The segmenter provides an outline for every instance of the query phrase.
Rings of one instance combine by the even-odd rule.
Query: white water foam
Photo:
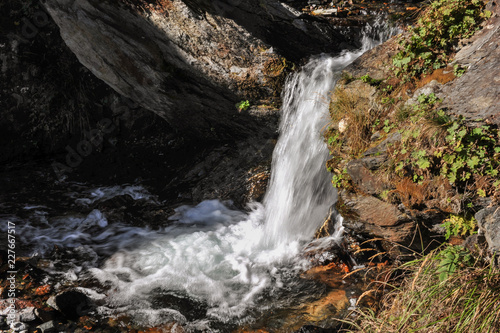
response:
[[[216,200],[202,202],[195,207],[184,206],[177,209],[168,227],[158,231],[110,222],[100,210],[92,210],[87,216],[67,216],[51,220],[47,230],[29,230],[29,223],[19,234],[32,235],[35,240],[49,247],[55,245],[90,248],[101,256],[111,254],[99,268],[93,267],[86,272],[112,288],[113,292],[108,295],[106,307],[100,307],[103,313],[129,313],[137,322],[152,326],[171,321],[182,323],[193,322],[201,329],[210,318],[225,322],[244,318],[253,307],[258,305],[259,297],[286,286],[283,280],[283,272],[304,270],[309,263],[298,256],[306,241],[310,239],[335,200],[335,192],[330,185],[324,165],[328,154],[320,132],[327,122],[328,95],[343,68],[376,43],[366,37],[363,42],[364,48],[356,52],[346,52],[336,57],[323,56],[312,60],[301,72],[292,76],[286,84],[280,129],[281,135],[274,153],[271,183],[263,205],[254,203],[248,214],[235,210]],[[113,187],[96,189],[73,196],[77,205],[89,207],[105,199],[126,194],[135,199],[155,200],[141,187]],[[182,311],[171,308],[166,304],[155,304],[155,299],[163,293],[174,293],[179,297],[187,297],[192,301],[202,303],[206,313],[200,318],[190,319]],[[334,237],[341,237],[341,226]],[[328,246],[324,239],[317,246]],[[38,208],[31,206],[26,209],[34,210]],[[41,220],[46,217],[41,213]]]
[[[335,192],[329,182],[329,176],[324,167],[328,154],[320,132],[328,123],[329,92],[338,78],[341,70],[365,51],[377,44],[366,36],[363,49],[356,52],[346,52],[336,57],[323,56],[314,59],[286,83],[280,129],[281,135],[274,152],[270,186],[263,205],[253,204],[251,213],[245,216],[240,212],[229,209],[217,201],[204,202],[195,207],[180,207],[174,217],[178,224],[176,232],[167,234],[132,250],[120,251],[112,256],[101,268],[91,270],[95,277],[114,286],[116,291],[110,297],[110,303],[134,315],[136,320],[151,325],[170,320],[184,322],[182,313],[165,308],[154,308],[151,301],[155,294],[165,291],[175,291],[185,293],[192,299],[205,302],[208,308],[207,317],[225,321],[243,318],[248,309],[252,308],[261,293],[283,287],[279,272],[284,268],[293,270],[304,269],[308,263],[297,256],[306,242],[310,240],[335,200]],[[340,237],[342,231],[340,226],[334,237]],[[317,243],[321,248],[330,240]]]

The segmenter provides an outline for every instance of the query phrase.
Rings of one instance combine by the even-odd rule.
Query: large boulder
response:
[[[500,28],[500,7],[498,1],[491,1],[487,6],[494,14],[483,29],[474,35],[467,45],[460,50],[455,57],[454,64],[468,69],[463,75],[445,86],[443,90],[444,95],[443,106],[449,109],[451,114],[458,116],[462,116],[467,120],[480,124],[480,120],[500,126]]]
[[[325,51],[331,52],[340,51],[343,39],[339,33],[326,23],[311,18],[276,0],[247,1],[235,0],[208,1],[204,0],[125,1],[69,0],[46,0],[45,7],[60,28],[61,36],[83,65],[95,75],[121,94],[128,97],[167,120],[174,128],[198,137],[213,136],[214,130],[221,136],[233,136],[246,133],[252,130],[251,117],[234,106],[237,102],[246,99],[262,103],[274,95],[276,90],[280,91],[284,76],[294,61]]]

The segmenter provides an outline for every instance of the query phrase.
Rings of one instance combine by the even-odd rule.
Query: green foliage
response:
[[[440,174],[448,178],[451,183],[462,182],[468,181],[473,175],[497,177],[499,172],[500,163],[499,162],[500,146],[498,142],[499,137],[499,133],[497,129],[493,129],[489,126],[484,126],[476,128],[470,128],[465,125],[462,120],[451,123],[447,130],[448,134],[445,139],[445,151],[435,155],[440,158]]]
[[[409,120],[413,125],[402,130],[402,141],[399,148],[393,152],[397,163],[394,170],[402,176],[407,176],[418,182],[438,176],[445,177],[452,184],[459,187],[475,186],[474,192],[479,196],[483,197],[496,192],[496,186],[492,186],[494,181],[498,177],[500,168],[500,134],[498,129],[486,125],[474,128],[468,127],[462,119],[451,120],[449,116],[442,110],[433,110],[441,101],[433,94],[418,96],[418,104],[414,105]],[[483,182],[482,189],[477,181],[481,177],[492,181]]]
[[[465,68],[457,64],[455,64],[454,67],[454,74],[456,77],[460,77],[466,72],[467,68]]]
[[[385,201],[389,201],[389,195],[390,191],[389,190],[385,190],[381,192],[379,196],[380,196],[381,199]]]
[[[330,170],[328,171],[333,172],[332,181],[332,185],[337,188],[347,188],[350,178],[345,168],[343,170],[339,172],[335,170]]]
[[[465,217],[453,214],[451,214],[449,218],[443,221],[443,226],[446,232],[445,235],[446,241],[452,236],[463,236],[470,235],[476,232],[477,226],[477,220],[473,217]]]
[[[433,106],[439,102],[441,102],[440,101],[434,93],[430,93],[429,95],[423,94],[419,95],[417,99],[417,102],[418,100],[420,106]]]
[[[247,110],[250,106],[250,102],[247,100],[243,101],[242,101],[236,104],[236,106],[240,112],[243,111]]]
[[[460,39],[471,37],[479,28],[481,21],[489,15],[482,12],[485,3],[479,0],[435,0],[430,5],[411,30],[409,38],[399,40],[402,50],[394,56],[393,61],[396,76],[402,77],[405,81],[410,81],[412,77],[418,77],[422,74],[430,73],[434,70],[443,67],[448,63],[456,45]]]
[[[437,257],[439,261],[438,266],[436,273],[437,273],[441,282],[445,281],[452,275],[461,267],[465,265],[468,266],[472,265],[473,261],[470,252],[466,249],[460,246],[449,246],[437,254]]]
[[[362,76],[359,79],[363,82],[368,84],[372,86],[379,86],[380,84],[383,80],[378,79],[374,79],[372,78],[367,74]]]
[[[500,271],[493,261],[488,260],[480,255],[473,260],[472,255],[462,247],[449,246],[443,249],[438,249],[420,258],[401,265],[393,269],[398,277],[384,284],[384,288],[395,288],[382,298],[378,311],[371,311],[361,308],[356,309],[357,316],[353,316],[354,320],[344,320],[352,326],[346,332],[380,333],[421,332],[451,332],[455,333],[472,332],[492,333],[500,331]]]
[[[391,97],[382,97],[381,99],[381,103],[384,104],[393,104],[395,103],[395,99]]]
[[[384,121],[384,125],[383,129],[385,133],[389,133],[395,126],[395,125],[391,123],[389,119],[387,119]]]

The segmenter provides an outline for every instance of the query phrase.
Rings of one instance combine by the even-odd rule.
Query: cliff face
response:
[[[345,216],[344,227],[355,238],[380,238],[417,248],[444,234],[443,220],[453,215],[463,228],[475,213],[479,228],[485,234],[491,250],[500,248],[497,183],[499,170],[497,147],[500,104],[500,10],[497,2],[489,2],[486,8],[491,16],[474,36],[461,42],[454,57],[448,65],[416,80],[401,84],[395,79],[392,59],[401,48],[396,37],[363,55],[345,70],[343,83],[333,95],[331,110],[333,116],[338,109],[344,113],[333,120],[329,135],[333,159],[326,164],[334,174],[334,182],[339,188],[338,210]],[[364,134],[353,140],[355,126]],[[345,101],[352,104],[352,111],[346,112]],[[386,244],[386,250],[392,248],[392,244]],[[347,128],[345,137],[342,126]],[[356,113],[361,118],[353,118]]]
[[[324,51],[335,52],[343,47],[344,38],[329,25],[318,20],[310,21],[299,12],[275,0],[255,1],[237,1],[168,0],[151,2],[131,1],[120,2],[87,0],[83,1],[59,0],[48,0],[44,5],[60,29],[63,39],[85,67],[119,93],[130,98],[163,118],[179,131],[200,137],[211,137],[216,130],[219,137],[228,137],[247,133],[252,130],[253,120],[245,112],[241,112],[234,106],[238,101],[249,100],[256,104],[274,104],[279,93],[284,77],[293,65],[290,61],[298,61],[310,55]]]

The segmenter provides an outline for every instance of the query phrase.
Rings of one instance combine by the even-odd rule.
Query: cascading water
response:
[[[28,243],[33,239],[42,239],[46,249],[54,245],[75,247],[92,258],[84,267],[76,266],[66,276],[71,279],[96,278],[103,285],[111,286],[104,305],[98,308],[102,314],[128,313],[136,322],[151,326],[173,321],[201,329],[209,328],[211,319],[223,322],[252,321],[252,310],[270,308],[270,303],[279,301],[268,299],[291,288],[294,283],[289,277],[307,268],[308,262],[299,255],[306,241],[310,240],[335,200],[336,194],[330,183],[324,166],[328,153],[320,132],[328,123],[328,95],[343,68],[368,49],[388,37],[391,32],[377,36],[375,41],[367,36],[376,34],[379,29],[374,29],[363,39],[363,48],[356,52],[347,52],[335,57],[321,56],[310,61],[301,71],[290,78],[285,87],[279,139],[273,155],[272,178],[263,205],[253,203],[249,214],[234,210],[216,200],[202,202],[194,207],[184,206],[177,209],[168,227],[158,231],[112,223],[93,205],[104,199],[125,194],[144,200],[154,198],[139,187],[125,187],[101,188],[75,198],[75,205],[86,205],[93,210],[88,216],[70,217],[64,216],[50,221],[50,228],[32,228],[28,224],[19,231],[19,237]],[[32,216],[49,226],[46,217],[48,209],[42,206],[30,206],[23,209],[33,212]],[[17,216],[5,216],[1,219],[20,220]],[[180,306],[169,306],[180,302],[188,304],[187,308]],[[97,266],[104,256],[105,261]]]
[[[186,320],[181,313],[165,308],[156,308],[152,303],[155,294],[175,292],[207,305],[207,316],[225,322],[239,318],[243,320],[251,308],[262,305],[259,298],[264,292],[272,294],[283,287],[283,272],[304,269],[309,263],[298,256],[306,240],[310,240],[336,199],[336,195],[324,166],[328,153],[321,134],[322,130],[328,123],[329,93],[339,76],[342,69],[364,52],[380,41],[373,40],[367,36],[363,39],[363,48],[356,52],[345,52],[338,57],[321,56],[310,61],[301,71],[290,78],[285,87],[279,140],[273,154],[272,177],[263,205],[253,204],[251,213],[247,215],[227,208],[218,201],[206,201],[195,207],[181,207],[173,218],[178,224],[176,229],[132,250],[123,250],[113,255],[100,269],[94,268],[91,272],[103,282],[112,283],[117,290],[112,296],[113,303],[134,313],[136,320],[151,324],[173,320],[182,322]]]

